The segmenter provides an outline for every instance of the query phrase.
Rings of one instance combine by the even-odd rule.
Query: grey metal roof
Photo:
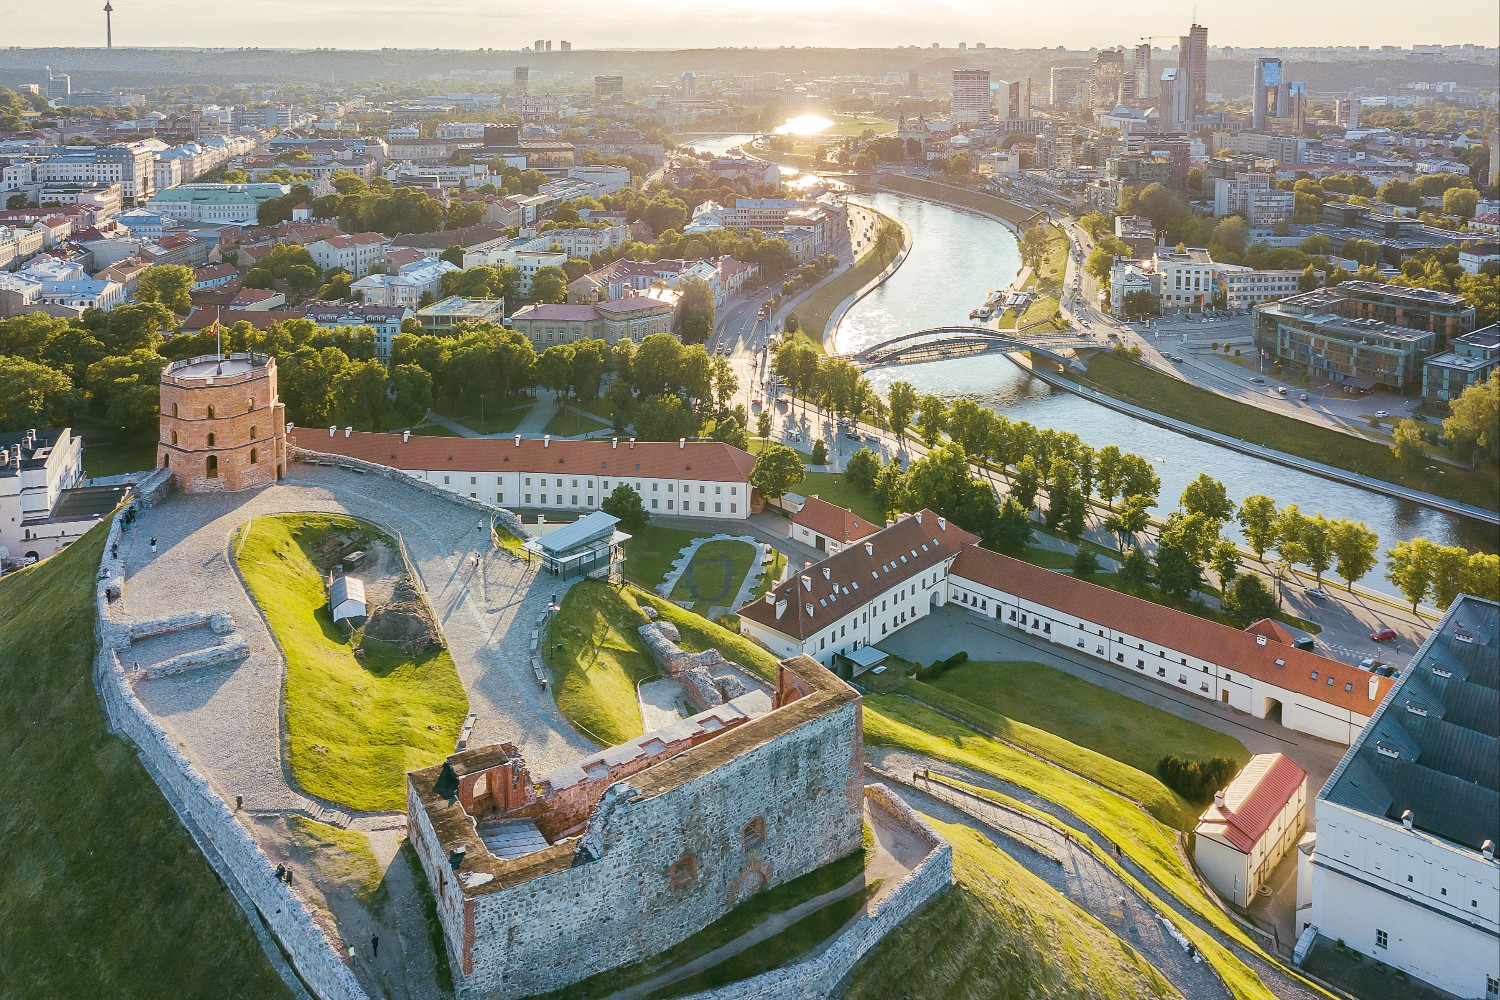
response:
[[[330,606],[334,611],[337,618],[337,609],[347,601],[355,601],[363,607],[366,603],[365,587],[360,579],[345,575],[335,579],[330,587]]]
[[[1339,805],[1398,822],[1409,809],[1414,828],[1477,850],[1487,840],[1500,842],[1500,604],[1465,595],[1455,601],[1325,785],[1320,797]]]
[[[578,520],[539,539],[538,546],[544,553],[555,556],[564,554],[573,549],[589,544],[607,540],[613,535],[618,519],[602,511],[593,511]]]

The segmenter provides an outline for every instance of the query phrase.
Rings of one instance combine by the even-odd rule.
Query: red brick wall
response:
[[[274,360],[246,377],[209,384],[206,380],[177,381],[165,376],[160,388],[160,435],[157,464],[171,469],[177,488],[188,493],[237,491],[274,483],[284,472],[287,461],[284,406],[279,402]],[[216,475],[210,474],[210,458],[216,462]]]

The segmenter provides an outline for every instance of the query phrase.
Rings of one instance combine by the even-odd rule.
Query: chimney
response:
[[[517,434],[514,439],[515,441],[515,445],[518,449],[521,445],[522,435]]]
[[[1372,673],[1368,682],[1368,697],[1370,701],[1376,701],[1378,696],[1378,686],[1379,676]]]
[[[891,518],[887,518],[885,522],[885,527],[888,528],[894,525],[895,521]]]
[[[866,552],[867,556],[873,556],[873,543],[867,541],[864,544],[864,548]]]
[[[336,436],[337,429],[336,425],[331,425],[329,428],[329,433],[331,439]]]
[[[679,449],[685,449],[685,438],[679,438]]]
[[[294,423],[288,422],[285,427],[286,434],[291,435],[294,430]]]
[[[350,438],[352,434],[353,428],[352,426],[346,426],[344,431],[344,435],[346,439]]]
[[[550,448],[550,434],[544,436],[543,440],[544,442],[544,448]]]
[[[1409,830],[1413,830],[1413,815],[1411,810],[1407,809],[1402,812],[1401,819],[1404,829]]]
[[[1485,840],[1481,847],[1482,856],[1489,861],[1494,861],[1495,857],[1495,842],[1492,840]]]
[[[402,434],[402,439],[403,443],[409,442],[410,434],[410,430],[404,430]]]
[[[618,437],[612,437],[611,442],[612,451],[618,448]]]
[[[922,522],[922,512],[917,512],[914,516],[916,521],[920,525]]]
[[[1225,805],[1225,796],[1223,790],[1219,791],[1215,791],[1213,799],[1215,808],[1223,809]]]
[[[937,523],[940,531],[946,531],[946,518],[940,516]]]
[[[776,595],[768,590],[765,596],[765,601],[767,605],[774,606],[776,602]]]
[[[633,436],[629,440],[629,446],[632,451],[635,446],[636,440]]]

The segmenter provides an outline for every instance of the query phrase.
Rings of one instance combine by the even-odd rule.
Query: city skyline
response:
[[[1066,6],[1017,10],[998,23],[994,6],[979,0],[940,0],[915,15],[892,0],[819,0],[812,4],[790,0],[766,0],[751,11],[733,11],[722,1],[711,6],[671,0],[651,20],[620,12],[619,6],[587,0],[564,18],[496,9],[477,0],[458,0],[439,9],[409,0],[320,0],[312,4],[281,0],[217,11],[211,26],[198,17],[202,7],[187,0],[138,1],[116,7],[115,42],[120,47],[210,47],[229,39],[254,47],[326,46],[349,49],[404,47],[521,49],[537,38],[568,38],[579,49],[637,49],[806,46],[891,48],[940,42],[944,49],[981,43],[993,48],[1101,48],[1134,44],[1150,34],[1169,49],[1193,18],[1192,5],[1155,2],[1125,9],[1096,0],[1072,0]],[[1282,0],[1255,5],[1199,4],[1196,19],[1209,28],[1211,45],[1249,48],[1396,44],[1398,7],[1386,0],[1354,24],[1335,9],[1321,10]],[[104,44],[106,27],[98,0],[64,0],[46,8],[0,5],[12,45],[24,48]],[[1498,44],[1500,33],[1476,40],[1474,25],[1493,22],[1493,9],[1480,0],[1460,0],[1441,28],[1423,22],[1420,35],[1398,44]],[[672,46],[662,46],[662,23],[671,23]]]

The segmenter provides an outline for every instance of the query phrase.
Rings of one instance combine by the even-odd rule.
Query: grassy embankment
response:
[[[548,630],[543,657],[553,676],[552,689],[562,715],[589,737],[605,746],[621,743],[641,735],[644,730],[636,693],[637,683],[658,676],[658,670],[637,629],[648,621],[641,609],[645,604],[655,608],[660,618],[679,627],[683,648],[693,652],[716,647],[730,660],[765,679],[774,678],[776,658],[753,643],[668,601],[631,586],[617,589],[599,581],[583,581],[571,587]]]
[[[1045,997],[1049,1000],[1090,1000],[1097,997],[1139,998],[1180,996],[1170,983],[1126,942],[971,828],[928,820],[953,846],[954,888],[908,918],[871,952],[854,973],[845,1000],[880,1000],[892,996],[893,983],[908,1000],[988,1000],[1000,997]]]
[[[649,524],[632,533],[632,538],[624,544],[623,576],[631,583],[652,591],[665,580],[666,575],[684,547],[697,538],[706,537],[703,533],[685,529],[667,528]]]
[[[1024,287],[1034,293],[1031,302],[1019,316],[1012,310],[1008,310],[1000,317],[1000,328],[1005,329],[1025,329],[1035,324],[1049,323],[1048,328],[1054,330],[1067,330],[1069,325],[1059,317],[1059,299],[1062,294],[1070,242],[1066,234],[1059,226],[1047,226],[1047,240],[1046,251],[1040,269],[1032,269]]]
[[[237,564],[286,656],[285,717],[287,750],[292,777],[305,791],[359,810],[401,810],[405,805],[406,772],[440,762],[451,751],[468,709],[468,701],[449,652],[443,648],[412,658],[393,645],[364,637],[362,658],[357,657],[349,635],[330,618],[323,580],[310,555],[329,531],[351,531],[374,537],[379,531],[361,522],[340,516],[304,514],[258,518],[239,529],[234,544]]]
[[[101,525],[57,556],[0,581],[0,753],[8,774],[6,807],[0,815],[0,928],[0,995],[19,997],[109,997],[113,1000],[155,1000],[165,992],[178,997],[272,998],[290,995],[266,959],[242,912],[220,883],[126,741],[108,734],[90,675],[94,648],[94,582],[107,530]],[[192,941],[212,942],[211,948],[185,946]]]
[[[1472,471],[1446,466],[1410,471],[1386,446],[1229,399],[1111,354],[1101,353],[1090,359],[1087,374],[1073,376],[1082,384],[1154,412],[1255,444],[1490,510],[1500,509],[1495,470]]]
[[[829,322],[834,312],[842,303],[880,275],[895,259],[901,250],[901,243],[893,243],[882,250],[878,240],[856,263],[799,303],[794,310],[798,318],[800,331],[813,346],[825,351]],[[880,225],[891,224],[883,217],[876,217]]]
[[[918,178],[896,175],[887,175],[882,182],[882,187],[898,193],[948,202],[975,211],[999,217],[1018,227],[1023,225],[1038,214],[1035,210],[1029,209],[992,194],[974,189],[966,189]]]

